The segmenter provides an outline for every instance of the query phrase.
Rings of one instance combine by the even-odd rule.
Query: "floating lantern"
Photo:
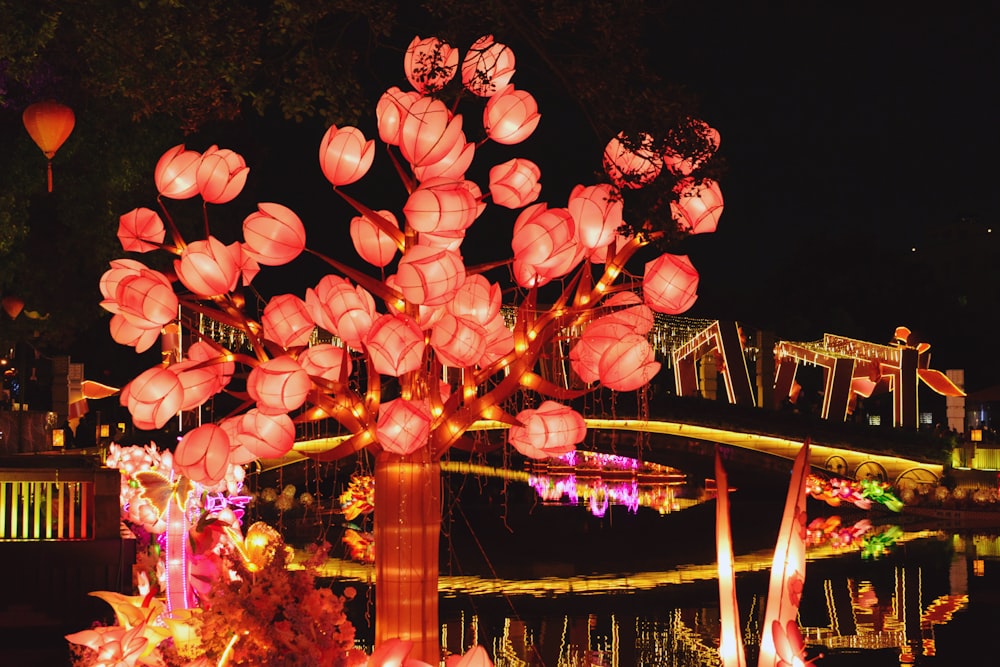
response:
[[[311,376],[319,377],[332,382],[340,382],[342,377],[350,377],[352,366],[351,359],[344,348],[332,344],[322,343],[303,350],[299,355],[297,360],[302,368]],[[346,368],[342,367],[346,364]]]
[[[22,121],[31,138],[42,151],[48,161],[47,166],[47,180],[48,192],[52,192],[52,170],[51,163],[56,153],[70,135],[75,125],[75,115],[70,107],[50,101],[31,104],[25,109],[22,115]]]
[[[397,87],[391,87],[381,96],[376,106],[377,124],[380,138],[387,144],[399,146],[402,136],[402,123],[404,118],[413,102],[420,98],[420,94],[414,91],[403,92]]]
[[[162,220],[156,212],[147,208],[137,208],[120,216],[117,236],[124,250],[128,252],[135,252],[144,253],[155,249],[163,242],[165,235],[165,228]]]
[[[513,51],[505,45],[495,42],[493,35],[486,35],[476,40],[470,47],[463,60],[461,70],[463,84],[467,90],[481,97],[490,97],[502,90],[509,84],[515,72],[515,57]]]
[[[393,237],[382,230],[378,224],[365,216],[355,216],[352,220],[350,226],[350,234],[355,248],[361,258],[373,265],[379,267],[384,267],[390,263],[394,257],[398,247]],[[380,210],[375,212],[398,229],[398,221],[393,213],[387,210]]]
[[[135,428],[143,430],[155,430],[163,427],[167,421],[178,413],[183,402],[183,388],[176,374],[166,368],[156,366],[145,371],[130,382],[122,392],[121,401],[130,412]]]
[[[465,269],[461,256],[456,252],[439,249],[419,244],[410,248],[400,260],[396,277],[396,285],[406,300],[413,304],[442,305],[448,301],[465,279]]]
[[[367,140],[358,128],[347,126],[339,128],[334,124],[326,132],[321,142],[319,156],[321,168],[328,181],[336,187],[355,182],[368,173],[374,158],[374,140]]]
[[[665,253],[656,259],[646,263],[643,284],[644,301],[655,311],[668,314],[679,314],[689,310],[697,298],[698,273],[686,255],[674,255]]]
[[[197,170],[200,164],[201,154],[195,151],[186,150],[184,145],[179,145],[170,149],[163,154],[155,167],[154,178],[158,192],[165,197],[173,199],[190,199],[198,194]]]
[[[378,373],[397,377],[421,367],[425,345],[424,335],[412,318],[402,313],[393,313],[380,316],[374,323],[369,332],[366,342],[366,347],[373,366]]]
[[[305,249],[305,229],[299,217],[290,209],[280,204],[272,203],[259,203],[257,212],[249,215],[243,222],[243,231],[245,242],[243,249],[262,265],[275,266],[286,264],[296,258]]]
[[[307,289],[305,303],[314,322],[331,333],[338,336],[352,348],[361,349],[363,341],[377,315],[374,299],[368,291],[359,286],[354,286],[346,279],[330,274],[321,278],[315,289],[311,288]]]
[[[261,319],[261,324],[263,328],[263,337],[278,344],[284,349],[308,345],[310,339],[315,326],[304,301],[293,294],[283,294],[272,297],[265,306]]]
[[[623,204],[620,192],[608,184],[600,184],[586,187],[580,186],[575,187],[570,195],[567,208],[573,218],[580,244],[589,251],[605,247],[614,241],[616,232],[622,225]]]
[[[227,203],[235,198],[244,188],[249,172],[243,157],[234,151],[227,149],[220,149],[213,145],[202,154],[201,159],[196,171],[196,180],[198,189],[203,199],[207,202],[217,204]]]
[[[417,400],[395,399],[382,404],[379,411],[376,430],[379,443],[386,451],[405,456],[427,444],[432,416],[425,400]]]
[[[523,158],[516,158],[492,167],[489,173],[489,189],[493,202],[500,206],[513,209],[521,208],[535,201],[540,194],[541,188],[539,181],[541,174],[540,170],[534,162]]]
[[[640,133],[637,142],[627,142],[624,133],[620,133],[608,143],[603,153],[603,164],[605,171],[617,187],[633,189],[641,188],[656,179],[663,167],[663,158],[653,150],[654,139],[646,133]]]
[[[574,451],[575,445],[583,440],[586,434],[586,424],[582,416],[571,408],[553,401],[545,401],[536,409],[523,410],[515,416],[520,425],[514,425],[509,429],[508,440],[518,451],[530,458],[539,459],[558,456]]]
[[[679,195],[678,201],[671,203],[672,214],[682,232],[688,232],[692,234],[709,233],[715,232],[723,210],[724,204],[721,190],[717,182],[711,179],[705,179],[697,185],[692,179],[684,179],[674,188]]]
[[[206,239],[192,242],[181,251],[181,258],[174,261],[175,272],[181,283],[197,296],[208,298],[225,294],[232,291],[236,286],[240,276],[239,253],[241,248],[234,244],[227,246],[212,235]]]
[[[214,424],[203,424],[184,435],[178,444],[173,456],[173,463],[176,470],[192,481],[207,486],[212,486],[224,479],[229,460],[229,455],[231,447],[229,437],[223,429]]]
[[[403,208],[407,223],[418,232],[452,232],[466,229],[474,222],[477,212],[477,203],[472,193],[462,182],[444,178],[434,178],[424,182],[410,194]]]
[[[415,167],[434,163],[446,156],[458,144],[465,145],[466,140],[462,127],[462,116],[452,114],[442,101],[428,97],[422,97],[413,102],[402,120],[399,148],[406,159]]]
[[[247,391],[251,398],[256,401],[258,410],[265,414],[279,414],[288,412],[302,406],[312,385],[308,375],[294,359],[287,355],[283,355],[264,362],[251,370],[247,380]]]
[[[418,35],[411,42],[404,55],[404,72],[409,82],[419,93],[426,95],[439,91],[454,77],[458,66],[458,51],[448,44],[435,37],[421,39]]]
[[[502,91],[488,100],[484,113],[484,127],[490,139],[500,144],[509,145],[520,143],[529,137],[535,131],[540,119],[536,101],[530,93],[515,88],[511,84]]]
[[[486,332],[484,327],[473,320],[446,313],[432,328],[430,341],[433,348],[444,365],[461,368],[473,366],[483,355],[486,349]]]

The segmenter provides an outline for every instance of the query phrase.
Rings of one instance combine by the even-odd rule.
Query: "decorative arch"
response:
[[[932,487],[937,485],[939,481],[939,477],[931,471],[922,467],[917,466],[905,470],[898,475],[895,481],[895,486],[900,489],[905,488]]]
[[[888,481],[889,476],[885,467],[876,461],[866,460],[859,464],[855,470],[854,474],[854,478],[859,481],[870,479],[882,482]]]

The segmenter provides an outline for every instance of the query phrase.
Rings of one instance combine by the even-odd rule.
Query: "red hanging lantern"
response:
[[[422,97],[412,103],[402,121],[399,148],[406,159],[415,167],[435,163],[444,157],[458,144],[463,146],[467,143],[462,127],[462,115],[453,115],[443,102],[434,98]]]
[[[190,199],[198,194],[197,170],[200,164],[201,154],[195,151],[186,150],[184,145],[177,145],[164,153],[158,161],[154,171],[154,178],[158,192],[165,197],[173,199]]]
[[[299,217],[290,209],[280,204],[272,203],[259,203],[257,212],[249,215],[243,222],[243,231],[245,242],[244,250],[262,265],[275,266],[286,264],[294,259],[304,250],[306,238],[304,225]]]
[[[614,241],[616,232],[623,224],[623,204],[621,194],[617,189],[608,184],[601,184],[587,187],[577,186],[571,192],[567,207],[576,225],[576,231],[581,245],[588,251],[605,247]]]
[[[144,207],[134,209],[120,216],[117,236],[124,250],[128,252],[137,252],[144,253],[155,249],[163,242],[165,235],[165,228],[161,218],[155,211]]]
[[[75,125],[75,114],[70,107],[51,101],[33,103],[25,109],[22,116],[22,121],[31,138],[42,151],[48,161],[47,166],[47,181],[48,191],[52,193],[52,171],[51,162],[58,150],[70,135]]]
[[[680,231],[695,234],[715,232],[724,207],[723,197],[718,183],[711,179],[705,179],[697,185],[692,179],[684,179],[676,185],[675,190],[679,195],[678,201],[671,203],[673,218],[677,221]]]
[[[153,430],[161,428],[174,416],[178,413],[183,402],[183,388],[177,376],[169,369],[157,366],[143,372],[128,384],[121,394],[121,402],[130,411],[134,427],[141,430]]]
[[[445,42],[435,37],[421,39],[418,35],[411,42],[404,55],[404,71],[407,78],[416,91],[423,95],[432,94],[442,89],[455,75],[458,65],[458,51]]]
[[[194,482],[209,486],[217,484],[224,479],[229,461],[231,445],[228,434],[216,424],[204,424],[194,429],[183,436],[177,446],[173,456],[173,464],[177,471]]]
[[[376,320],[369,332],[366,342],[366,347],[373,366],[378,373],[397,377],[421,367],[425,345],[424,335],[412,318],[402,313],[384,314]]]
[[[449,300],[464,281],[466,275],[462,257],[456,252],[434,248],[419,244],[410,248],[400,260],[396,277],[396,284],[406,300],[412,304],[441,305]]]
[[[583,417],[572,408],[553,401],[545,401],[536,409],[524,409],[515,416],[520,425],[515,425],[510,428],[508,435],[509,443],[528,458],[541,459],[558,456],[574,451],[575,445],[583,440],[586,434],[586,424]]]
[[[434,178],[424,182],[409,195],[403,209],[408,224],[417,232],[441,233],[465,230],[474,222],[477,212],[477,203],[470,189],[464,186],[463,182],[444,178]]]
[[[326,132],[321,142],[319,156],[321,168],[328,181],[336,187],[356,182],[368,172],[374,159],[374,140],[367,140],[358,128],[347,126],[339,128],[334,124]]]
[[[380,226],[366,216],[356,216],[351,220],[350,231],[352,241],[357,252],[367,262],[378,267],[384,267],[390,263],[394,257],[398,247],[393,237],[383,231]],[[387,210],[380,210],[375,212],[398,229],[398,222],[394,214]]]
[[[383,403],[380,407],[376,430],[378,441],[384,450],[401,455],[407,455],[427,444],[432,416],[426,400],[408,400],[400,398]]]
[[[227,246],[212,235],[206,239],[192,242],[182,250],[180,259],[174,261],[175,272],[181,283],[196,295],[206,298],[225,294],[235,289],[240,276],[240,246],[235,243]]]
[[[541,188],[539,181],[541,174],[540,170],[534,162],[521,158],[514,158],[506,162],[492,167],[489,173],[489,188],[494,204],[513,209],[521,208],[535,201],[540,194]]]
[[[304,301],[293,294],[283,294],[272,297],[265,306],[261,319],[264,338],[276,343],[286,350],[293,347],[301,347],[308,344],[315,326]]]
[[[646,264],[643,282],[644,301],[655,311],[668,314],[679,314],[689,310],[697,298],[698,273],[686,255],[674,255],[666,253]]]
[[[540,119],[536,101],[530,93],[515,89],[513,85],[508,85],[504,90],[490,98],[484,111],[484,127],[489,138],[498,143],[508,145],[520,143],[529,137],[535,131]]]
[[[318,377],[333,382],[340,382],[342,377],[349,377],[352,370],[352,364],[351,359],[344,348],[331,344],[323,343],[307,348],[300,353],[297,359],[301,367],[311,376]],[[342,367],[346,364],[346,368]]]
[[[247,391],[251,398],[256,401],[258,410],[264,414],[282,414],[301,407],[305,401],[312,384],[308,375],[294,359],[286,354],[264,362],[251,370],[247,380]]]
[[[462,63],[462,81],[466,89],[481,97],[491,97],[508,85],[515,72],[515,57],[513,51],[505,45],[495,42],[493,35],[486,35],[476,40],[470,47]]]
[[[641,132],[636,145],[627,144],[624,133],[620,133],[606,145],[603,157],[603,164],[605,171],[617,187],[633,189],[641,188],[656,179],[663,167],[663,158],[653,150],[653,137]]]
[[[202,197],[206,202],[218,204],[226,203],[234,199],[244,188],[249,172],[243,157],[232,150],[219,148],[213,145],[203,153],[196,171],[196,178],[198,189]]]
[[[321,278],[315,289],[307,288],[305,303],[314,322],[332,334],[339,336],[345,343],[356,349],[361,349],[364,339],[377,316],[376,307],[373,297],[362,287],[353,285],[346,279],[330,274]]]

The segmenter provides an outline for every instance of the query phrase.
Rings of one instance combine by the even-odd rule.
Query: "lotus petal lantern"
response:
[[[383,403],[380,408],[376,430],[379,443],[386,451],[405,456],[427,444],[432,416],[426,400],[409,400],[400,398]]]
[[[123,250],[143,253],[155,249],[163,242],[165,235],[165,228],[162,220],[156,212],[147,208],[137,208],[120,216],[117,236],[122,246]]]
[[[438,305],[446,303],[465,280],[465,267],[461,257],[457,252],[439,249],[423,245],[417,245],[410,248],[400,260],[396,277],[396,284],[403,295],[411,304]]]
[[[489,138],[498,143],[508,145],[520,143],[529,137],[535,130],[540,120],[536,101],[530,93],[515,89],[513,85],[509,85],[499,93],[489,98],[484,113],[484,127]]]
[[[635,189],[643,187],[657,178],[663,168],[663,158],[653,148],[653,138],[645,133],[640,133],[636,141],[627,141],[625,133],[620,133],[606,145],[603,157],[603,164],[605,171],[617,187]]]
[[[439,91],[454,77],[458,66],[458,51],[445,42],[435,37],[421,39],[418,35],[411,42],[404,55],[404,70],[409,83],[420,93],[425,95]]]
[[[494,41],[493,35],[486,35],[476,40],[470,47],[462,63],[462,82],[466,89],[480,97],[490,97],[502,90],[509,84],[515,72],[515,57],[513,51],[505,45]]]
[[[666,253],[646,264],[643,282],[643,291],[645,303],[658,312],[669,314],[679,314],[689,310],[697,298],[698,273],[686,255],[674,255]]]
[[[251,409],[238,418],[235,430],[235,444],[247,451],[257,458],[279,458],[289,452],[293,448],[295,440],[295,426],[290,416],[286,414],[269,414],[258,409]]]
[[[208,486],[212,486],[224,479],[228,464],[231,445],[228,434],[216,424],[203,424],[184,435],[178,444],[173,457],[173,463],[176,470],[194,482]]]
[[[393,313],[380,316],[374,323],[367,336],[366,348],[377,373],[398,377],[419,368],[422,362],[425,345],[424,335],[411,317],[402,313]]]
[[[473,223],[478,212],[478,207],[474,195],[463,182],[445,178],[434,178],[424,182],[410,194],[403,208],[408,224],[418,232],[451,232],[465,230]]]
[[[508,435],[508,440],[518,451],[530,458],[539,459],[558,456],[575,450],[575,445],[584,439],[587,428],[583,417],[572,408],[553,401],[545,401],[536,409],[524,409],[515,416],[520,425],[511,426]]]
[[[331,333],[338,336],[351,347],[359,350],[377,314],[374,299],[368,291],[359,286],[354,286],[346,279],[330,274],[320,279],[316,287],[307,289],[305,303],[314,322]]]
[[[276,266],[285,264],[296,258],[304,249],[306,240],[305,229],[299,217],[290,209],[280,204],[272,203],[259,203],[257,212],[249,215],[243,222],[243,231],[245,242],[243,249],[261,265]]]
[[[631,333],[610,345],[602,354],[598,366],[598,372],[602,385],[615,391],[633,391],[649,383],[662,366],[655,358],[653,350],[645,336]]]
[[[544,202],[527,207],[521,212],[515,222],[512,239],[515,278],[522,287],[540,286],[571,271],[583,258],[583,249],[578,240],[572,215],[566,208],[548,208]]]
[[[380,138],[387,144],[399,146],[402,138],[402,123],[411,105],[422,96],[414,91],[403,92],[397,87],[391,87],[381,96],[376,106],[377,124]]]
[[[162,155],[157,164],[154,173],[154,178],[157,189],[162,196],[173,199],[190,199],[199,193],[197,177],[197,173],[201,160],[201,154],[195,151],[186,150],[183,144],[170,149]]]
[[[239,259],[241,248],[235,244],[227,246],[212,235],[206,239],[192,242],[182,250],[180,259],[173,262],[178,279],[194,294],[206,298],[225,294],[235,289],[240,277],[240,266]]]
[[[329,182],[336,187],[350,184],[360,179],[370,170],[374,157],[374,140],[366,140],[361,130],[350,126],[338,127],[334,124],[326,132],[321,142],[319,153],[319,158],[322,171]]]
[[[623,204],[621,194],[617,189],[607,184],[600,184],[586,187],[578,186],[571,192],[567,207],[574,220],[580,244],[589,251],[605,247],[614,241],[616,232],[623,224]]]
[[[432,329],[430,341],[433,348],[444,365],[458,368],[471,367],[482,357],[486,350],[486,331],[484,327],[474,320],[445,313]]]
[[[508,161],[493,167],[489,173],[489,189],[494,203],[500,206],[513,209],[521,208],[537,200],[541,190],[539,181],[541,174],[539,167],[532,161],[522,158],[514,158]]]
[[[203,153],[196,172],[196,180],[199,192],[204,200],[209,203],[220,204],[226,203],[234,199],[244,188],[249,172],[243,157],[230,149],[221,149],[213,145]]]
[[[263,413],[273,415],[289,412],[302,406],[312,385],[308,375],[294,359],[286,354],[263,362],[250,371],[247,381],[247,391],[251,398],[256,401],[258,410]]]
[[[693,234],[708,233],[715,232],[723,210],[724,203],[720,187],[716,181],[707,178],[698,183],[691,179],[685,179],[679,182],[675,188],[679,196],[678,201],[671,203],[673,218],[677,221],[679,230]]]
[[[264,339],[273,341],[285,349],[304,346],[308,344],[315,326],[305,302],[293,294],[283,294],[272,297],[265,307],[261,319]]]
[[[399,148],[406,159],[416,167],[435,163],[450,153],[456,144],[465,145],[466,139],[462,127],[462,116],[452,114],[442,101],[428,96],[415,100],[402,120]]]
[[[193,410],[203,404],[222,389],[222,379],[216,368],[211,365],[206,365],[199,361],[189,359],[172,364],[169,369],[176,374],[182,385],[184,399],[180,407],[181,411]]]
[[[398,249],[396,241],[375,222],[366,216],[356,216],[351,220],[350,232],[353,244],[360,257],[367,262],[378,267],[384,267],[392,261]],[[398,224],[396,217],[390,210],[378,210],[377,214],[397,228]]]
[[[122,404],[129,410],[135,428],[143,430],[153,430],[161,428],[178,413],[183,402],[183,387],[177,375],[167,368],[156,366],[145,371],[126,385],[120,397]]]
[[[319,377],[332,382],[340,382],[342,377],[349,377],[352,369],[351,359],[344,348],[326,343],[321,343],[308,348],[300,353],[297,360],[302,368],[311,376]],[[342,367],[346,364],[346,369]]]

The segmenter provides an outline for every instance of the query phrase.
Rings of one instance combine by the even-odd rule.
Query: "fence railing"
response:
[[[27,540],[34,541],[57,540],[89,540],[114,536],[118,530],[119,474],[116,470],[7,469],[0,469],[0,541]]]

